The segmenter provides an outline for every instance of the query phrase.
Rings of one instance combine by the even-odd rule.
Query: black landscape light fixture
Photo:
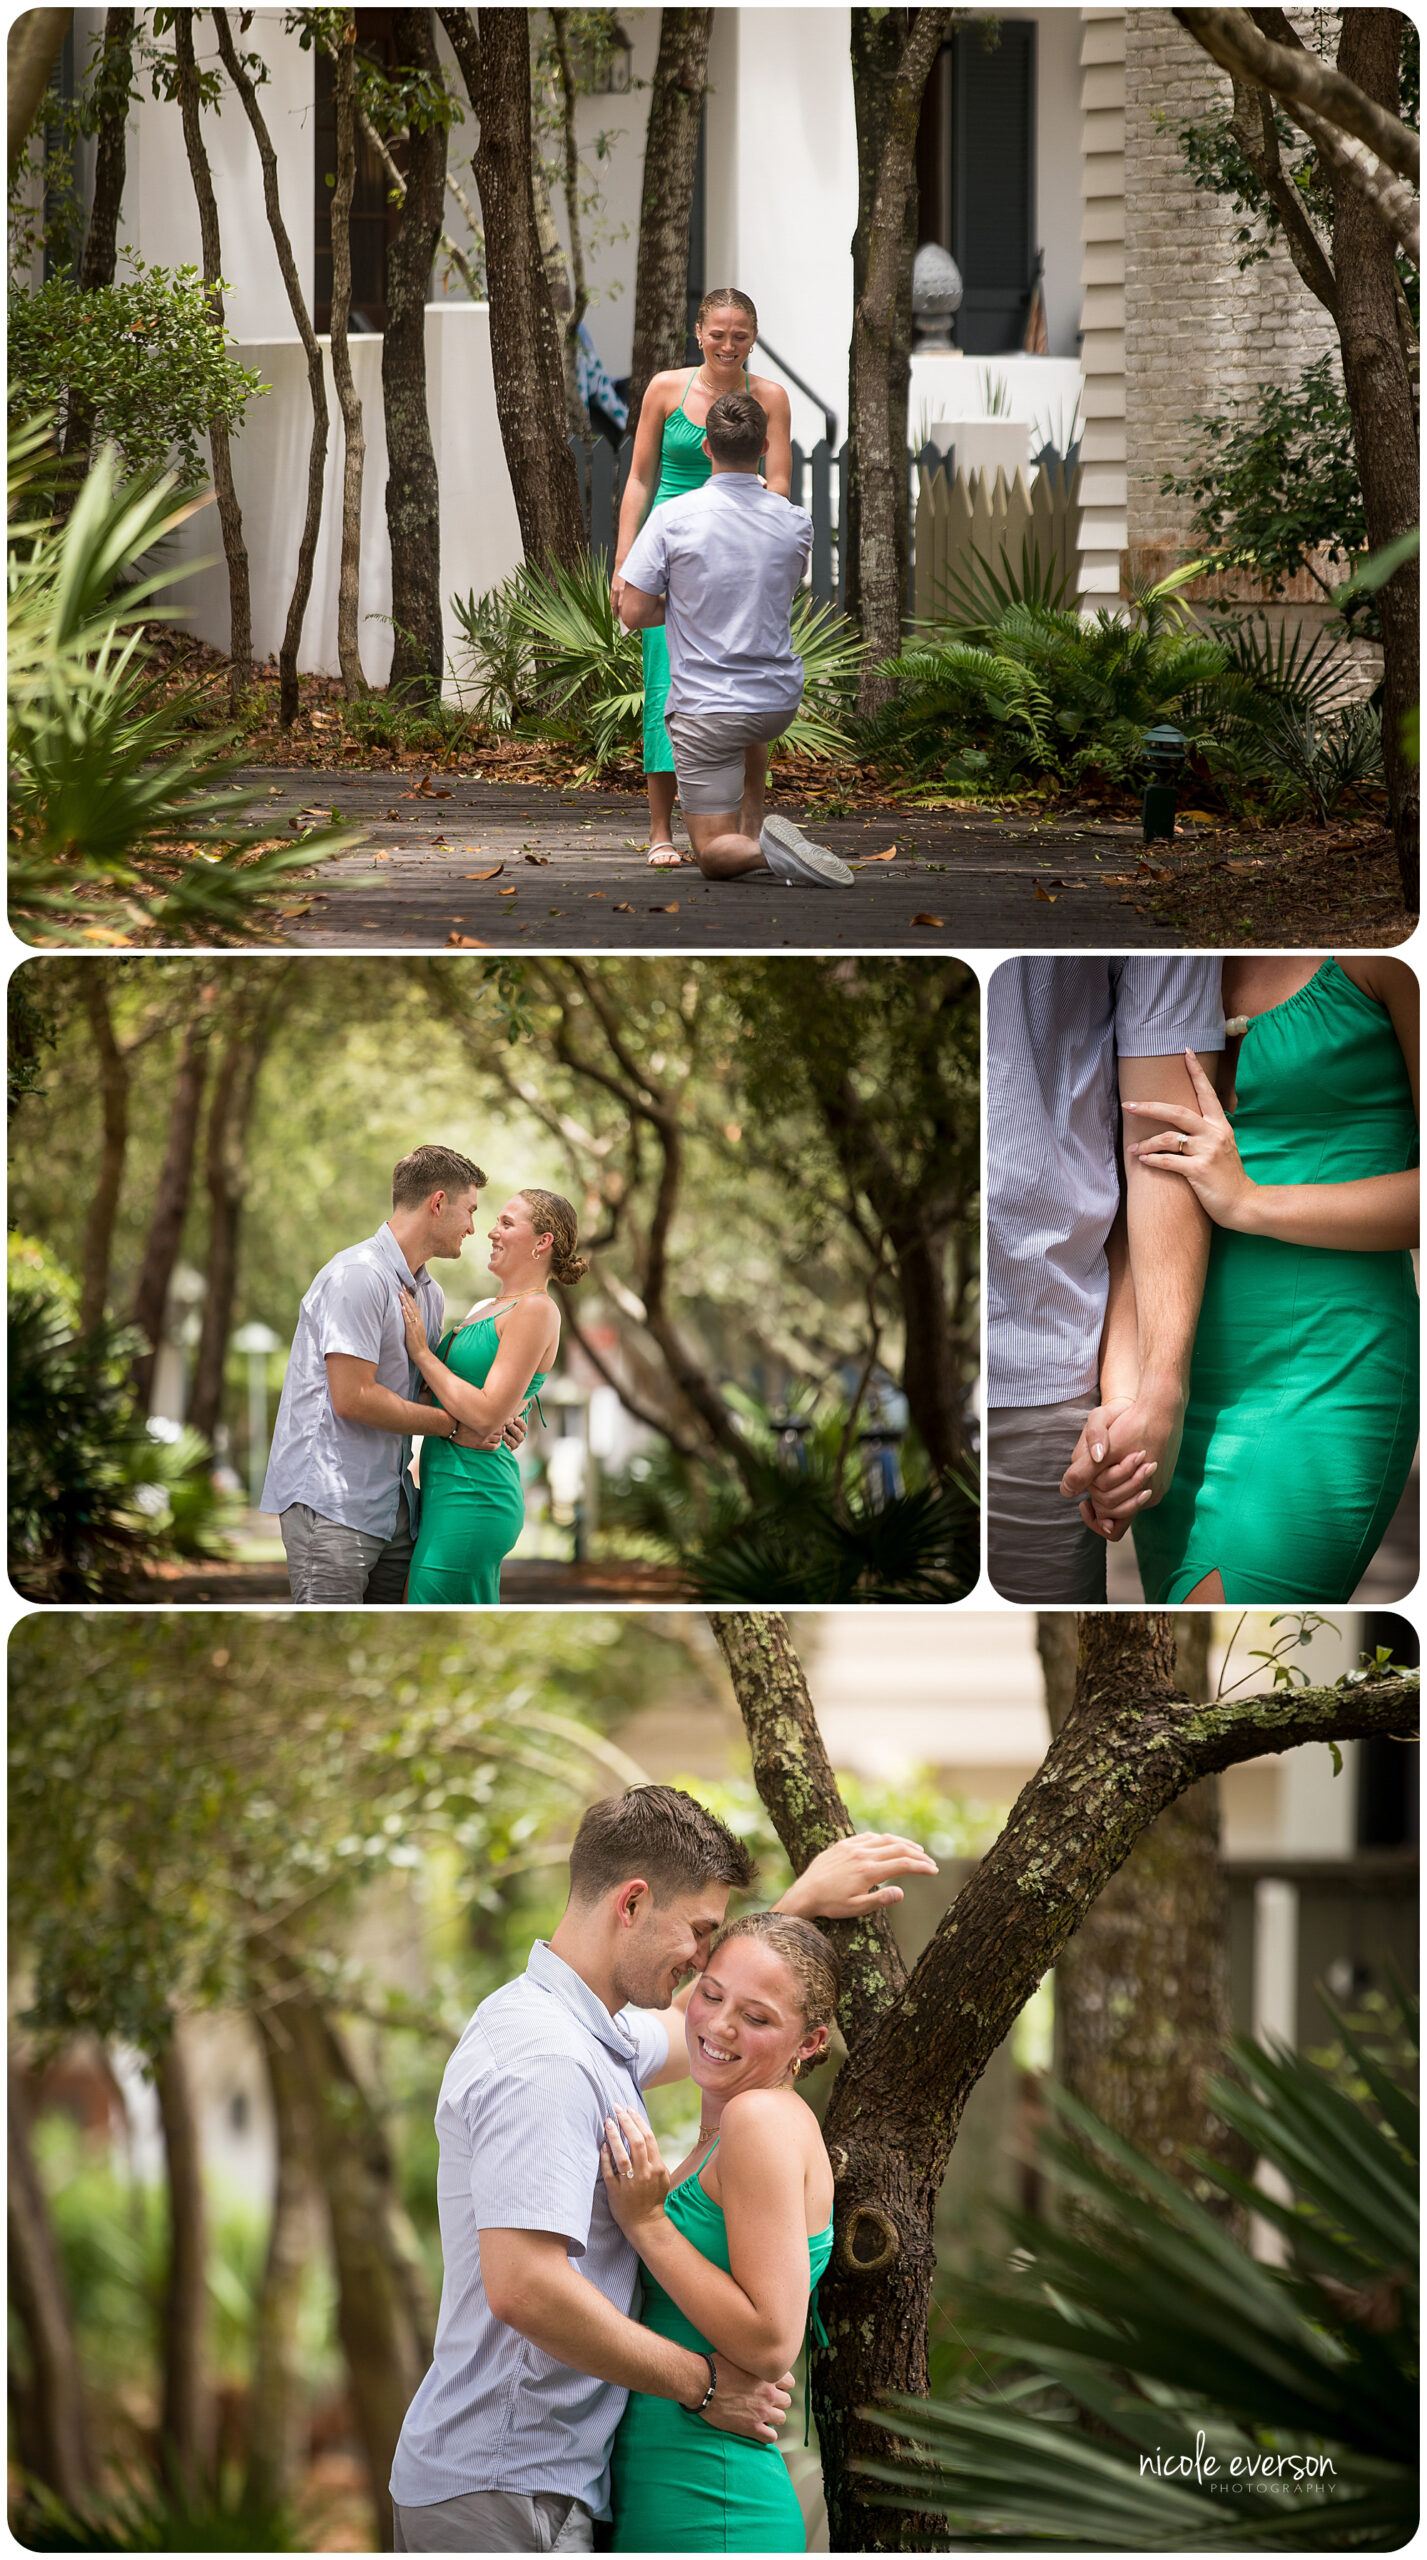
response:
[[[1152,726],[1144,734],[1144,756],[1152,775],[1144,793],[1142,805],[1142,836],[1145,843],[1161,838],[1173,838],[1175,831],[1178,779],[1187,760],[1188,743],[1183,733],[1167,721]]]

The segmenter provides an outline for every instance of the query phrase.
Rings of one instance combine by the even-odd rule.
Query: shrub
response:
[[[207,295],[199,270],[188,266],[171,271],[138,262],[131,278],[86,292],[67,273],[54,274],[38,288],[12,290],[9,311],[9,414],[12,425],[46,413],[64,422],[76,404],[93,418],[92,439],[113,441],[129,474],[174,471],[184,488],[199,488],[209,477],[199,438],[214,417],[235,430],[250,399],[268,389],[258,373],[243,367],[207,315]]]
[[[168,1440],[152,1435],[134,1409],[127,1372],[140,1338],[131,1328],[107,1321],[84,1335],[75,1330],[75,1286],[30,1239],[10,1238],[8,1309],[9,1427],[8,1526],[11,1579],[31,1599],[71,1601],[104,1597],[124,1588],[141,1556],[213,1553],[224,1505],[212,1485],[208,1447],[190,1430]]]
[[[1314,555],[1345,564],[1365,548],[1366,532],[1349,408],[1331,356],[1325,353],[1288,389],[1262,383],[1250,397],[1230,403],[1223,415],[1193,417],[1198,447],[1184,477],[1163,476],[1161,488],[1194,502],[1193,541],[1216,556],[1216,567],[1247,569],[1272,597],[1279,595],[1292,577],[1307,567],[1326,597],[1335,593]],[[1351,603],[1363,629],[1376,629],[1372,598],[1364,593]]]
[[[466,643],[467,661],[460,677],[463,703],[490,726],[561,741],[584,753],[595,771],[621,756],[639,753],[643,706],[642,652],[638,634],[626,632],[614,614],[603,556],[591,555],[576,572],[524,563],[501,586],[478,599],[473,594],[451,600]],[[782,741],[793,750],[829,758],[849,750],[845,725],[862,650],[850,621],[804,594],[794,600],[792,638],[805,667],[805,701]]]
[[[892,763],[974,786],[1004,787],[1032,773],[1078,779],[1091,771],[1127,783],[1143,771],[1145,728],[1171,718],[1192,731],[1242,689],[1222,643],[1189,625],[1175,593],[1202,564],[1190,564],[1139,595],[1131,618],[1100,611],[1090,618],[1023,594],[1009,576],[978,597],[975,610],[922,628],[912,644],[883,668],[899,683],[896,700],[864,725],[863,740],[869,752]]]
[[[121,484],[111,449],[101,451],[64,523],[53,512],[54,468],[47,427],[36,423],[10,442],[8,751],[11,830],[10,901],[15,927],[31,941],[128,940],[137,932],[168,941],[240,939],[270,921],[274,896],[288,893],[291,874],[345,849],[356,838],[332,828],[274,845],[269,832],[234,830],[253,794],[229,782],[237,763],[231,730],[194,739],[184,734],[195,694],[167,694],[146,661],[140,618],[176,619],[177,609],[156,599],[189,570],[146,565],[150,552],[193,508],[174,499],[172,480],[143,477]]]

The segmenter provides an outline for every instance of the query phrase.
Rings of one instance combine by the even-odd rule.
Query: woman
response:
[[[791,488],[791,415],[787,391],[766,377],[752,377],[746,368],[757,337],[757,313],[751,300],[735,288],[718,288],[706,295],[699,308],[696,331],[701,360],[697,369],[677,368],[652,376],[641,403],[630,471],[622,502],[611,596],[617,620],[624,560],[650,508],[703,486],[712,468],[703,447],[704,425],[711,402],[724,393],[747,386],[767,412],[769,441],[765,473],[768,488],[787,498]],[[644,675],[643,749],[650,815],[650,867],[674,867],[682,860],[670,840],[675,789],[672,748],[663,722],[669,682],[668,646],[663,627],[642,632]]]
[[[832,2250],[833,2175],[816,2119],[792,2086],[801,2068],[824,2057],[840,1988],[836,1957],[818,1929],[774,1911],[739,1918],[719,1933],[687,2005],[686,2031],[691,2071],[703,2099],[697,2142],[671,2180],[647,2126],[626,2110],[607,2122],[601,2164],[612,2214],[644,2263],[643,2324],[706,2356],[721,2352],[749,2373],[775,2380],[791,2367],[803,2342],[811,2297]],[[675,2403],[631,2392],[611,2457],[615,2550],[801,2552],[806,2548],[801,2511],[778,2446],[714,2431]]]
[[[433,1401],[461,1422],[487,1432],[499,1429],[538,1396],[557,1351],[561,1321],[548,1295],[551,1278],[571,1287],[589,1267],[576,1251],[578,1230],[573,1207],[558,1195],[532,1188],[507,1201],[492,1230],[489,1266],[501,1283],[501,1295],[480,1305],[431,1351],[415,1299],[401,1291],[408,1350]],[[509,1446],[468,1449],[435,1435],[422,1442],[420,1528],[408,1578],[407,1603],[497,1604],[501,1562],[517,1542],[525,1515],[518,1460]]]
[[[1124,1112],[1170,1126],[1128,1146],[1138,1163],[1190,1184],[1216,1226],[1195,1343],[1182,1448],[1164,1502],[1135,1519],[1134,1537],[1147,1599],[1158,1601],[1341,1603],[1351,1599],[1407,1484],[1418,1425],[1418,1303],[1409,1250],[1418,1240],[1417,981],[1404,962],[1367,953],[1316,963],[1297,956],[1228,958],[1223,969],[1230,1110],[1223,1109],[1193,1056],[1187,1058],[1199,1108],[1126,1103]]]

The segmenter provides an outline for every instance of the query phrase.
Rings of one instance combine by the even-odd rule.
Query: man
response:
[[[1034,1605],[1105,1602],[1105,1546],[1168,1489],[1180,1446],[1192,1348],[1208,1257],[1209,1223],[1188,1184],[1159,1184],[1132,1158],[1122,1184],[1117,1156],[1118,1100],[1193,1104],[1184,1051],[1194,1050],[1212,1082],[1225,1039],[1217,960],[1126,955],[1114,958],[1016,958],[995,970],[988,995],[988,1524],[990,1577],[1003,1598]]]
[[[621,2105],[643,2114],[641,2091],[687,2075],[683,2013],[674,1996],[683,1976],[702,1970],[732,1888],[752,1882],[753,1860],[725,1825],[679,1789],[647,1784],[587,1810],[570,1851],[570,1902],[550,1942],[536,1942],[525,1974],[480,2004],[447,2066],[438,2103],[438,2196],[445,2273],[433,2360],[405,2418],[391,2477],[397,2551],[588,2550],[609,2510],[609,2453],[629,2389],[681,2402],[702,2424],[773,2443],[790,2403],[791,2375],[771,2384],[656,2335],[633,2319],[639,2261],[610,2215],[598,2163],[605,2118]],[[807,1917],[853,1916],[902,1899],[895,1874],[937,1870],[913,1842],[862,1834],[825,1850],[775,1907]]]
[[[671,667],[666,721],[673,749],[677,790],[695,857],[705,878],[732,879],[770,871],[783,880],[833,887],[852,883],[851,868],[782,816],[765,816],[767,747],[788,726],[803,699],[803,665],[792,649],[790,614],[812,544],[809,514],[766,488],[757,467],[767,447],[767,414],[751,392],[724,393],[708,410],[704,448],[711,460],[711,478],[702,488],[653,508],[624,561],[618,611],[627,630],[666,625]]]
[[[482,1436],[415,1398],[420,1381],[408,1355],[401,1311],[401,1288],[415,1294],[430,1341],[440,1340],[444,1295],[427,1268],[430,1258],[458,1258],[472,1229],[483,1171],[454,1149],[428,1144],[405,1156],[393,1171],[391,1216],[373,1237],[342,1250],[319,1272],[302,1301],[270,1450],[261,1508],[280,1516],[292,1598],[299,1603],[400,1604],[418,1525],[416,1488],[407,1473],[412,1435],[442,1431],[469,1447],[518,1446],[524,1425]]]

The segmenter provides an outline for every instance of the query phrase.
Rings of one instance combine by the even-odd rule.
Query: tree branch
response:
[[[1420,176],[1420,138],[1413,130],[1339,71],[1301,43],[1282,12],[1212,8],[1174,8],[1172,14],[1207,54],[1235,78],[1270,90],[1299,122],[1299,109],[1357,140],[1399,176],[1416,184]],[[1272,24],[1274,41],[1264,29],[1264,20]]]
[[[807,1682],[781,1613],[750,1611],[712,1613],[710,1623],[728,1669],[750,1746],[756,1788],[796,1874],[801,1874],[817,1853],[854,1830],[819,1732]],[[844,1984],[838,2019],[850,2049],[861,2047],[906,1988],[906,1972],[886,1914],[878,1911],[861,1920],[819,1923],[842,1957]]]
[[[1278,215],[1292,260],[1305,286],[1337,320],[1337,284],[1331,262],[1297,192],[1283,173],[1271,97],[1266,91],[1236,78],[1233,87],[1233,112],[1228,129]]]
[[[915,2147],[924,2154],[929,2138],[949,2149],[969,2090],[1103,1887],[1164,1808],[1200,1780],[1244,1761],[1318,1741],[1416,1732],[1419,1678],[1412,1672],[1347,1687],[1286,1691],[1193,1705],[1174,1688],[1175,1644],[1172,1617],[1136,1613],[1080,1619],[1080,1664],[1074,1704],[1040,1769],[1021,1792],[1000,1837],[960,1893],[913,1972],[904,2001],[885,2015],[845,2066],[838,2088],[840,2126],[856,2119],[858,2083],[875,2083],[881,2094],[880,2139],[887,2140],[886,2099],[891,2088],[897,2123],[916,2127]]]

